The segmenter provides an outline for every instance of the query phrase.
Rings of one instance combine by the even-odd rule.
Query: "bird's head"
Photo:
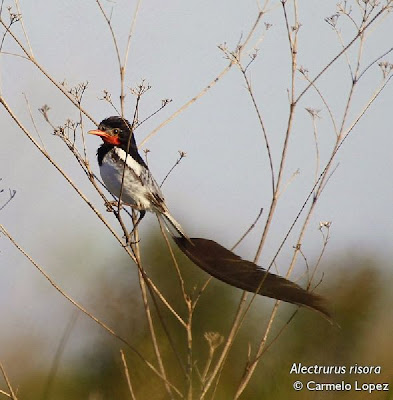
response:
[[[128,142],[131,134],[132,135],[130,145],[131,147],[136,146],[134,137],[133,137],[131,129],[131,125],[128,120],[118,116],[113,116],[105,119],[99,124],[98,129],[94,130],[90,130],[88,133],[93,135],[100,136],[104,142],[112,145],[127,148]]]

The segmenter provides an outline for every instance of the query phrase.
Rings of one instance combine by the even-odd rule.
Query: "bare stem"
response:
[[[124,370],[130,394],[132,400],[136,400],[130,377],[129,370],[126,360],[125,355],[122,349],[120,351]]]
[[[235,60],[231,60],[227,66],[200,92],[182,106],[174,113],[151,132],[142,140],[140,146],[142,146],[163,127],[174,119],[191,105],[198,100],[210,90],[222,77],[228,73],[231,68],[235,65]],[[264,14],[264,11],[260,11],[255,21],[246,38],[243,43],[239,47],[239,54],[241,54],[247,45],[254,33],[259,24],[261,19]]]
[[[141,359],[154,373],[164,381],[177,393],[181,396],[180,391],[162,375],[138,350],[125,339],[119,335],[112,329],[89,312],[82,306],[74,300],[52,280],[49,276],[37,262],[29,255],[25,251],[8,232],[4,226],[0,224],[0,230],[11,242],[29,261],[48,281],[54,288],[57,291],[73,305],[76,307],[105,330],[123,343]]]
[[[10,393],[9,394],[5,392],[2,391],[2,393],[14,400],[18,400],[12,387],[7,374],[1,362],[0,363],[0,369],[5,381],[7,386]]]
[[[25,54],[29,61],[33,63],[38,69],[56,88],[60,90],[65,97],[73,104],[88,118],[95,124],[98,125],[86,110],[80,107],[80,106],[73,96],[68,93],[64,86],[56,82],[52,77],[36,60],[22,44],[18,38],[14,34],[7,26],[4,22],[0,14],[0,24],[2,25]]]

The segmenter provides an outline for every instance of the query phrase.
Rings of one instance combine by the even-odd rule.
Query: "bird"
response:
[[[252,262],[244,260],[232,252],[213,240],[202,238],[189,238],[181,226],[170,213],[161,190],[151,173],[147,165],[139,153],[131,125],[125,118],[118,116],[112,116],[102,120],[97,129],[87,132],[102,138],[103,142],[97,150],[97,157],[101,176],[105,185],[110,192],[124,203],[139,211],[140,215],[134,227],[138,225],[148,211],[163,217],[175,230],[181,236],[176,236],[170,232],[174,241],[182,252],[196,265],[212,276],[230,285],[244,290],[312,309],[320,313],[332,323],[332,318],[324,298],[303,288],[287,279],[277,275],[273,274]]]
[[[141,222],[147,211],[153,212],[159,216],[163,216],[166,221],[185,239],[190,240],[182,227],[170,213],[161,190],[145,162],[139,153],[134,134],[129,121],[123,117],[117,116],[111,116],[101,121],[97,129],[88,131],[88,133],[102,138],[103,142],[97,151],[97,157],[101,176],[106,187],[114,196],[121,199],[122,203],[131,207],[139,211],[139,217],[133,229]]]

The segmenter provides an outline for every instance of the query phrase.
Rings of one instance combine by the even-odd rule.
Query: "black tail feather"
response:
[[[191,238],[191,242],[185,238],[181,237],[172,237],[184,254],[198,266],[205,271],[214,277],[224,282],[249,292],[255,293],[301,306],[305,306],[321,313],[332,323],[332,317],[328,310],[325,299],[318,295],[308,291],[302,288],[298,285],[282,277],[268,272],[254,263],[249,261],[244,260],[232,252],[215,242],[211,240],[200,238]]]

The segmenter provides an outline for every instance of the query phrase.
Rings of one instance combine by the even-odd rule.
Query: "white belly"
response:
[[[160,191],[155,182],[151,180],[152,178],[146,180],[146,176],[142,173],[146,170],[130,156],[127,157],[127,165],[132,168],[132,172],[126,167],[123,180],[123,177],[124,162],[114,156],[110,153],[106,154],[100,167],[100,174],[108,190],[114,195],[119,198],[120,192],[122,193],[121,200],[126,204],[132,205],[139,209],[144,210],[154,211],[151,204],[148,194],[152,192],[152,189]],[[117,149],[116,156],[125,156],[125,152],[121,149]],[[121,192],[122,180],[123,181],[123,188]]]

